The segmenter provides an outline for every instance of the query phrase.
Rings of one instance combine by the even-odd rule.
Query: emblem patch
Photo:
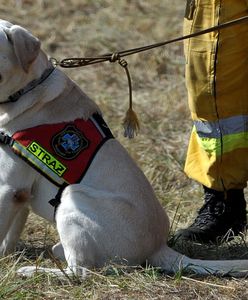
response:
[[[89,147],[89,143],[88,139],[84,136],[82,132],[77,129],[74,125],[68,125],[65,129],[53,137],[52,142],[52,146],[57,155],[58,155],[64,159],[70,160],[73,159],[78,156],[81,151]]]

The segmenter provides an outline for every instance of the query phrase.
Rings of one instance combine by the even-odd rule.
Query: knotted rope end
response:
[[[137,135],[140,129],[140,126],[138,118],[135,112],[134,112],[132,108],[129,108],[127,112],[126,113],[125,117],[123,121],[124,133],[124,137],[133,138],[134,138],[134,135]]]

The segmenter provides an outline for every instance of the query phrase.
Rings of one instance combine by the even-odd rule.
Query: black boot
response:
[[[220,192],[204,187],[204,198],[205,202],[201,209],[199,210],[198,215],[192,225],[185,229],[179,230],[175,235],[175,240],[188,240],[205,243],[212,242],[216,242],[223,239],[229,231],[232,237],[239,234],[240,232],[244,232],[246,228],[246,202],[244,196],[243,190],[232,189],[225,192]]]

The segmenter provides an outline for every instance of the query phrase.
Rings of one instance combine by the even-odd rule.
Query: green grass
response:
[[[128,106],[128,86],[124,70],[117,64],[106,63],[84,68],[64,71],[73,79],[95,100],[102,110],[105,118],[115,135],[128,150],[130,154],[141,168],[151,183],[159,200],[166,209],[172,222],[171,235],[179,228],[186,226],[191,222],[197,210],[201,205],[202,194],[199,185],[187,178],[183,171],[184,162],[191,126],[191,122],[187,104],[187,95],[184,83],[184,70],[183,45],[178,43],[127,58],[132,78],[133,88],[134,108],[139,117],[141,125],[140,134],[133,140],[128,140],[123,137],[122,121]],[[1,0],[0,17],[26,27],[41,39],[44,50],[51,56],[60,59],[73,56],[91,56],[145,45],[166,40],[181,35],[185,0],[155,0],[151,1],[133,0],[63,0],[59,1],[41,0]],[[248,283],[247,279],[196,278],[179,273],[172,277],[164,275],[157,269],[137,266],[132,268],[112,265],[100,270],[93,270],[84,281],[66,279],[62,281],[47,275],[37,275],[29,279],[24,279],[17,276],[15,272],[20,266],[31,265],[56,267],[56,264],[49,254],[49,249],[57,240],[57,235],[53,226],[31,214],[20,245],[19,252],[0,259],[0,299],[188,299],[248,299],[247,289]],[[246,236],[217,247],[213,245],[207,246],[195,244],[173,245],[179,250],[193,257],[212,258],[233,258],[238,257],[247,258]]]

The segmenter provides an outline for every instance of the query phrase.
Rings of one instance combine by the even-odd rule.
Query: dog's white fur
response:
[[[68,275],[74,273],[84,275],[86,268],[101,267],[112,261],[124,261],[128,264],[135,265],[141,264],[146,261],[154,266],[160,267],[168,272],[175,272],[185,267],[200,274],[218,273],[223,274],[229,272],[233,275],[240,275],[244,271],[248,270],[248,261],[205,261],[190,259],[169,248],[166,243],[169,229],[169,220],[144,175],[117,140],[112,139],[106,142],[96,155],[87,173],[80,184],[70,185],[64,191],[56,215],[56,225],[61,241],[53,247],[54,255],[66,259],[68,267],[65,271]],[[0,110],[0,122],[1,130],[11,135],[16,131],[42,124],[72,121],[78,118],[86,119],[95,112],[101,112],[96,104],[85,95],[76,84],[69,79],[64,73],[57,69],[42,83],[34,89],[21,97],[16,103],[2,103],[12,94],[33,80],[39,78],[44,71],[50,64],[47,57],[41,49],[39,40],[23,28],[0,20],[0,73],[1,77]],[[0,253],[3,255],[14,250],[28,215],[28,210],[30,206],[35,213],[52,222],[54,209],[48,202],[57,192],[57,188],[41,175],[12,153],[8,146],[0,145],[0,167],[2,171],[0,176]],[[59,269],[48,269],[32,267],[24,267],[19,270],[19,274],[30,275],[37,271],[54,273],[58,275],[64,275]]]

